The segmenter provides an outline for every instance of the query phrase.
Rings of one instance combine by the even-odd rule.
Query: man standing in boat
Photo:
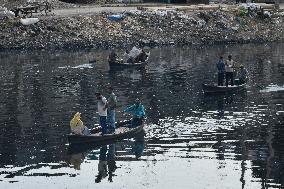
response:
[[[246,69],[242,63],[240,66],[239,74],[238,72],[239,76],[239,82],[240,86],[241,84],[245,84],[247,81],[247,77],[248,73]]]
[[[112,63],[116,63],[118,59],[118,55],[116,54],[114,50],[113,49],[109,55],[108,60],[108,62]]]
[[[141,125],[143,121],[144,115],[145,117],[145,112],[144,107],[138,98],[135,100],[135,104],[132,105],[123,110],[124,113],[128,112],[132,114],[133,115],[132,122],[131,120],[132,127],[135,127]]]
[[[141,51],[139,55],[135,58],[135,62],[137,63],[141,62],[145,62],[148,56],[144,50],[145,49],[141,49]]]
[[[227,87],[230,79],[231,86],[235,85],[234,84],[233,71],[234,73],[234,61],[232,59],[232,55],[229,55],[228,58],[228,60],[226,60],[225,65],[226,77],[225,75],[226,79],[226,85]]]
[[[107,101],[107,119],[109,130],[112,134],[115,130],[115,109],[117,105],[117,98],[113,91],[113,88],[111,87],[109,87],[109,97]]]
[[[223,86],[224,79],[225,65],[223,58],[223,56],[220,56],[219,60],[216,65],[217,66],[218,74],[218,86]]]
[[[107,101],[105,97],[100,94],[102,93],[95,93],[96,97],[98,101],[98,107],[99,119],[99,123],[102,129],[102,135],[106,134],[107,132]]]

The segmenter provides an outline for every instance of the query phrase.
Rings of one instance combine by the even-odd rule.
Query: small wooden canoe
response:
[[[222,86],[212,85],[204,84],[202,85],[204,93],[231,93],[238,92],[244,90],[245,90],[245,84],[240,85],[226,86]]]
[[[146,60],[145,62],[133,63],[121,63],[109,62],[110,69],[114,69],[119,68],[117,69],[122,68],[144,68],[146,66],[147,62]]]
[[[122,62],[109,62],[109,65],[110,69],[114,69],[127,68],[143,68],[147,65],[150,55],[150,51],[148,54],[147,52],[147,57],[148,55],[147,59],[143,62],[130,63]]]
[[[98,142],[82,143],[70,144],[68,147],[68,152],[69,156],[71,154],[83,153],[94,149],[98,149],[102,147],[103,146],[113,144],[115,144],[124,138],[120,138],[116,140],[109,140]],[[134,138],[135,142],[142,142],[144,143],[145,130],[143,128],[142,130],[136,133],[132,136],[126,137],[129,138]]]
[[[109,134],[101,135],[101,133],[99,129],[90,130],[92,134],[87,136],[85,135],[81,135],[69,134],[67,135],[69,144],[91,143],[99,143],[109,141],[113,141],[118,140],[124,138],[129,138],[142,131],[143,129],[144,124],[141,125],[133,128],[129,126],[131,125],[124,125],[117,128],[116,128],[114,133],[113,134]]]

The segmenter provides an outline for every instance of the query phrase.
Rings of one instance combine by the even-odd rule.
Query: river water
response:
[[[197,48],[189,47],[179,48],[171,47],[150,49],[151,53],[149,64],[142,70],[129,69],[110,71],[106,59],[108,51],[98,50],[67,52],[0,52],[0,74],[1,78],[0,113],[1,120],[0,131],[0,188],[77,188],[135,188],[139,189],[186,188],[199,189],[226,188],[233,189],[284,188],[284,182],[284,72],[284,44],[253,45],[242,45],[216,46]],[[69,122],[76,111],[82,112],[82,121],[90,128],[98,124],[97,108],[94,93],[100,90],[104,95],[109,84],[113,86],[118,97],[117,119],[122,120],[128,118],[120,111],[139,97],[145,106],[147,117],[144,132],[133,138],[102,146],[87,148],[72,149],[68,144],[66,136],[69,132]],[[201,83],[212,83],[216,81],[215,64],[220,54],[232,54],[235,61],[246,66],[250,79],[245,92],[232,95],[203,95]],[[88,63],[96,57],[97,63]]]

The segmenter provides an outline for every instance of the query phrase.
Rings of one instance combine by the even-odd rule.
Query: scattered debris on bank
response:
[[[1,28],[0,39],[0,49],[56,49],[60,48],[64,49],[85,48],[105,48],[127,46],[138,44],[146,46],[177,45],[195,45],[225,43],[241,43],[258,42],[283,41],[284,37],[283,33],[284,27],[283,23],[284,13],[273,9],[259,7],[255,4],[243,4],[234,9],[223,8],[217,5],[207,8],[199,8],[191,9],[187,7],[149,8],[142,8],[139,10],[125,12],[120,14],[102,13],[96,15],[64,17],[44,17],[32,24],[22,24],[21,19],[1,16],[0,28]]]
[[[25,6],[31,4],[29,3],[38,2],[48,2],[52,4],[53,8],[70,8],[79,7],[79,5],[74,4],[70,3],[66,3],[59,0],[0,0],[0,6],[5,7],[9,10],[19,6]]]

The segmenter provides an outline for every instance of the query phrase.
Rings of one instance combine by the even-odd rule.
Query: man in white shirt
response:
[[[233,62],[232,57],[230,54],[228,57],[228,61],[227,59],[225,63],[226,81],[226,85],[227,87],[230,79],[231,86],[235,85],[234,84],[233,71],[234,73],[234,60]]]
[[[98,105],[99,121],[100,125],[102,129],[102,135],[106,134],[107,132],[107,106],[106,108],[107,102],[106,98],[99,93],[95,93],[96,97],[98,101]]]

